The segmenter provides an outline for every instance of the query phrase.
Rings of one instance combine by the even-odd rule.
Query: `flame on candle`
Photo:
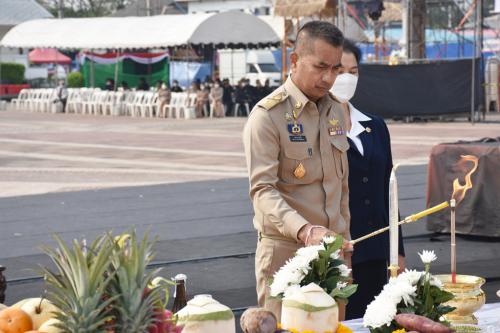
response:
[[[456,200],[457,206],[459,202],[462,201],[466,193],[472,186],[471,175],[477,170],[478,162],[478,158],[472,155],[461,155],[461,159],[459,160],[458,165],[461,166],[468,162],[472,162],[473,166],[471,170],[465,175],[465,184],[461,185],[457,177],[453,182],[453,192],[451,198]]]

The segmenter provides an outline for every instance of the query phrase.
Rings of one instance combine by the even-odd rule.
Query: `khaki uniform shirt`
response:
[[[324,226],[350,240],[349,224],[350,220],[348,197],[348,163],[346,151],[349,147],[345,133],[344,113],[339,103],[330,95],[326,95],[315,103],[308,99],[289,78],[284,84],[258,103],[252,111],[244,130],[243,139],[247,164],[249,170],[250,192],[255,214],[254,225],[261,237],[300,243],[297,236],[299,230],[307,223]],[[295,123],[302,128],[300,134],[293,134],[291,128]]]

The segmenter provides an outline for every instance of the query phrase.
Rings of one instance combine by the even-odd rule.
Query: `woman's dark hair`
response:
[[[357,46],[356,46],[354,42],[348,39],[344,39],[343,44],[343,52],[349,53],[353,54],[358,64],[360,63],[362,55],[361,49]]]

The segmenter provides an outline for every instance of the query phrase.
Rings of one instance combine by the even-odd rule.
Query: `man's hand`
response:
[[[309,224],[307,224],[299,230],[298,237],[306,246],[315,245],[320,244],[325,236],[335,236],[335,233],[326,228],[322,226],[318,226]]]
[[[398,257],[398,264],[399,268],[398,270],[398,274],[400,274],[404,271],[406,267],[405,266],[405,257],[400,255]]]

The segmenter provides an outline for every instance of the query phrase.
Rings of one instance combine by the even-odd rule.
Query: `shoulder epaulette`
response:
[[[268,111],[285,100],[288,96],[285,92],[279,92],[271,96],[267,97],[260,101],[257,105],[263,108]]]

